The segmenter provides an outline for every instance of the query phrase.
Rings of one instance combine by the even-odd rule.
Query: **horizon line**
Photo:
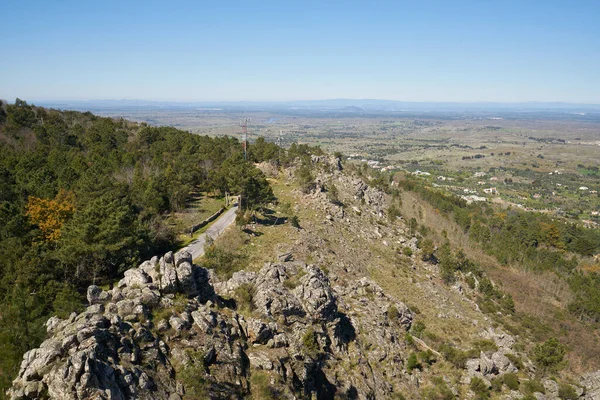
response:
[[[71,102],[75,103],[106,102],[138,102],[161,103],[178,103],[182,104],[189,103],[206,103],[210,104],[231,103],[268,103],[277,104],[301,102],[317,102],[340,101],[374,101],[400,103],[405,103],[428,104],[435,103],[458,104],[488,104],[492,105],[497,104],[554,104],[577,105],[600,106],[600,102],[549,100],[534,100],[512,101],[494,101],[476,100],[462,101],[440,100],[398,100],[382,98],[347,98],[341,97],[339,98],[311,99],[277,100],[178,100],[130,98],[106,98],[84,99],[41,99],[23,100],[33,103],[56,103]],[[5,98],[0,100],[8,101]]]

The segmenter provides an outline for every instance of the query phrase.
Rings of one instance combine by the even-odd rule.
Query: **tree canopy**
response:
[[[173,249],[175,236],[165,224],[165,216],[170,212],[183,209],[193,189],[226,192],[242,195],[242,206],[248,209],[258,209],[274,198],[265,176],[254,165],[252,161],[272,161],[285,151],[261,139],[250,148],[253,155],[251,161],[242,160],[240,143],[236,138],[199,136],[170,127],[153,127],[124,120],[98,117],[92,114],[40,108],[18,99],[12,104],[0,103],[0,392],[9,384],[24,351],[40,342],[44,334],[43,321],[53,314],[65,316],[81,307],[84,292],[89,284],[113,283],[123,271],[156,254]]]

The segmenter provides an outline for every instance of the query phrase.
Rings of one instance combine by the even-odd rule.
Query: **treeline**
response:
[[[148,257],[173,249],[175,237],[163,221],[166,213],[184,208],[192,189],[228,191],[233,194],[243,193],[242,207],[256,208],[273,199],[272,192],[263,174],[249,162],[243,160],[241,143],[235,138],[198,136],[169,127],[154,127],[77,112],[53,110],[32,106],[18,99],[13,105],[0,102],[0,390],[3,391],[18,367],[23,352],[39,343],[45,333],[43,324],[50,315],[64,316],[80,308],[85,288],[93,282],[101,284],[113,281],[124,271]],[[260,140],[250,148],[251,161],[276,160],[286,153],[273,144]]]
[[[581,260],[600,253],[600,230],[584,228],[573,223],[561,222],[543,214],[528,212],[517,209],[500,210],[486,203],[476,203],[468,204],[457,196],[424,186],[421,183],[409,178],[398,180],[401,188],[416,192],[443,215],[453,219],[471,239],[480,244],[483,250],[504,265],[512,265],[535,271],[553,271],[567,279],[575,296],[569,307],[570,311],[576,314],[578,318],[600,322],[600,275],[595,272],[585,274],[578,269]]]

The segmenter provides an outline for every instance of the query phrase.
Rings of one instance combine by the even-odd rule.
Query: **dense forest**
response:
[[[470,204],[456,196],[425,186],[420,182],[409,178],[398,180],[403,189],[416,192],[443,215],[453,219],[486,253],[494,257],[503,265],[509,265],[534,271],[552,271],[567,280],[575,298],[569,305],[569,310],[583,320],[596,322],[600,322],[600,275],[597,268],[593,264],[592,256],[600,253],[600,230],[585,228],[579,225],[562,221],[544,214],[528,212],[513,208],[502,210],[485,203],[474,203]]]
[[[244,161],[239,140],[228,137],[213,138],[195,135],[169,127],[152,127],[123,120],[97,117],[92,114],[39,108],[17,99],[14,104],[0,103],[0,391],[4,391],[17,370],[23,353],[38,344],[45,335],[44,321],[51,315],[65,316],[82,308],[83,293],[90,283],[102,284],[114,281],[123,271],[152,256],[176,248],[175,237],[164,222],[167,213],[184,208],[192,189],[226,191],[242,195],[242,208],[255,209],[274,198],[265,176],[250,162],[278,161],[286,152],[260,138],[250,149],[249,162]]]

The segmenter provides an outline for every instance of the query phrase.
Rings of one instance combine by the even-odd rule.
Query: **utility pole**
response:
[[[248,159],[247,158],[247,124],[250,119],[246,118],[242,121],[241,121],[240,125],[242,129],[242,144],[244,156],[244,160]]]
[[[283,130],[280,130],[279,133],[278,140],[277,138],[278,152],[278,162],[281,163],[281,152],[282,142]]]

